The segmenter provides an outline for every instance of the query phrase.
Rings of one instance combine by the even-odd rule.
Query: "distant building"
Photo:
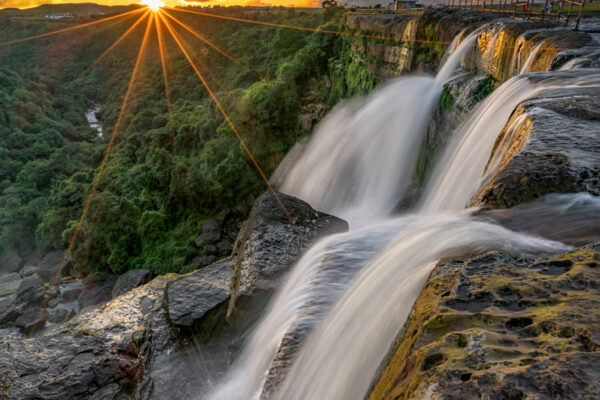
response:
[[[416,4],[416,0],[395,0],[393,4],[394,6],[394,10],[401,10],[405,9],[414,8]]]
[[[69,14],[53,14],[51,15],[45,15],[45,18],[48,19],[57,19],[70,18],[74,18],[73,15]]]

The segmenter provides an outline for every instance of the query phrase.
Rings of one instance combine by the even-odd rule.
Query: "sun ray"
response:
[[[150,15],[150,10],[147,10],[144,14],[137,19],[135,23],[130,26],[115,42],[107,49],[91,64],[77,77],[73,83],[86,75],[103,59],[117,46],[142,22],[146,16]]]
[[[171,133],[172,147],[174,150],[175,142],[175,136],[176,132],[173,125],[172,114],[172,107],[170,95],[170,91],[168,78],[166,56],[165,44],[164,43],[162,27],[158,16],[159,12],[153,14],[158,43],[159,53],[161,63],[163,78],[168,115],[169,121],[171,124]]]
[[[89,22],[82,24],[49,32],[36,35],[24,38],[18,39],[13,40],[0,43],[0,47],[10,45],[27,41],[35,39],[42,38],[83,28],[93,25],[123,17],[129,15],[137,13],[148,9],[145,7],[116,15],[98,20]]]
[[[185,48],[177,34],[164,16],[163,12],[159,12],[159,16],[167,28],[173,38],[198,77],[221,113],[229,126],[245,151],[267,186],[269,190],[274,196],[278,204],[293,227],[297,228],[290,214],[272,185],[243,139],[227,113],[212,90]],[[302,233],[299,232],[300,236],[303,237]]]
[[[105,153],[95,177],[91,188],[83,208],[82,213],[69,242],[67,250],[60,265],[53,282],[53,286],[56,285],[69,258],[82,226],[90,207],[92,201],[96,193],[101,176],[104,170],[112,149],[132,91],[133,86],[139,71],[143,55],[147,46],[149,36],[152,24],[152,19],[148,19],[144,35],[130,79],[123,101],[108,144]],[[49,295],[47,295],[44,301],[43,310],[49,300]]]
[[[250,73],[259,79],[261,78],[256,72],[252,70],[248,67],[243,64],[234,57],[223,50],[211,42],[202,35],[164,10],[161,10],[160,13],[167,16],[185,29],[193,35],[234,63],[239,67],[244,70]]]
[[[322,29],[275,23],[228,16],[180,8],[168,7],[163,7],[170,10],[182,12],[204,16],[232,21],[282,28],[300,30],[310,32],[314,32],[326,34],[331,34],[341,36],[367,38],[371,39],[388,40],[399,42],[406,42],[407,40],[402,38],[398,38],[393,36],[382,36],[347,32]],[[410,38],[411,42],[448,45],[452,43],[447,41],[423,40],[414,38]]]

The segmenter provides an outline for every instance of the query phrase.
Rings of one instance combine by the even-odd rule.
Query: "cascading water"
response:
[[[215,399],[250,399],[259,397],[263,389],[267,372],[285,335],[304,336],[310,332],[325,310],[338,299],[354,275],[408,223],[411,219],[373,222],[388,215],[409,178],[427,122],[445,83],[455,70],[464,52],[468,50],[477,36],[473,33],[458,46],[458,37],[451,47],[456,49],[447,60],[435,79],[428,77],[401,78],[371,95],[362,104],[350,103],[337,108],[321,124],[307,148],[289,171],[277,171],[286,178],[282,190],[307,200],[314,206],[345,217],[355,227],[366,221],[372,222],[368,229],[357,229],[345,234],[327,238],[314,246],[300,260],[242,355],[225,381],[210,398]]]
[[[371,95],[361,104],[351,103],[337,108],[324,120],[299,159],[288,172],[278,172],[286,176],[281,191],[306,200],[314,207],[346,219],[354,225],[388,216],[398,201],[416,161],[425,128],[445,83],[452,75],[465,52],[469,50],[477,37],[477,33],[473,33],[464,40],[449,57],[435,79],[425,76],[400,78]]]
[[[390,214],[409,179],[429,116],[445,82],[454,71],[460,58],[478,36],[473,33],[459,45],[435,79],[424,77],[402,78],[370,95],[363,104],[349,103],[337,108],[322,124],[290,168],[278,172],[283,179],[282,190],[308,201],[315,207],[345,217],[351,224],[351,232],[326,238],[312,247],[296,265],[238,360],[210,398],[242,400],[274,397],[287,400],[363,399],[376,371],[407,316],[431,269],[441,257],[476,254],[489,250],[533,254],[563,251],[569,247],[559,243],[516,233],[462,211],[480,186],[500,166],[502,145],[490,160],[496,139],[519,103],[537,94],[590,84],[590,80],[570,75],[563,86],[539,74],[514,78],[495,91],[457,131],[428,184],[418,213],[391,218]],[[288,350],[294,352],[300,349],[291,367]]]
[[[546,41],[544,40],[542,41],[541,41],[532,48],[525,62],[521,68],[520,71],[521,74],[528,72],[529,72],[532,65]]]

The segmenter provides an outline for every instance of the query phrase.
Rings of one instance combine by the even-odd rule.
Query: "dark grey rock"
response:
[[[23,332],[29,335],[43,328],[45,324],[48,317],[48,313],[45,309],[38,307],[33,307],[25,310],[15,321],[14,326],[21,328]]]
[[[226,259],[168,283],[166,294],[166,303],[170,320],[176,326],[186,329],[197,328],[207,314],[221,305],[226,304],[230,296],[229,289],[230,282],[233,275],[232,259]],[[203,331],[209,331],[211,327],[204,327]]]
[[[134,270],[130,270],[119,276],[112,290],[112,298],[114,298],[125,293],[150,281],[152,274],[149,270],[143,269],[136,269]]]
[[[16,301],[19,303],[25,303],[29,304],[34,303],[35,299],[39,298],[42,291],[42,282],[40,278],[36,273],[22,280],[16,292]]]
[[[204,248],[204,253],[207,255],[214,255],[218,253],[218,249],[217,246],[213,245],[206,245]]]
[[[250,296],[257,291],[264,293],[272,290],[277,287],[282,276],[295,262],[310,245],[319,238],[334,233],[344,232],[348,230],[348,224],[339,218],[314,210],[309,204],[299,199],[281,193],[277,194],[293,219],[290,221],[271,192],[265,192],[256,201],[249,218],[238,237],[239,245],[235,248],[234,255],[242,256],[236,275],[236,287],[230,303],[230,314],[235,308],[237,299],[241,296]]]
[[[219,223],[214,219],[211,219],[207,220],[203,223],[202,228],[203,232],[211,232],[218,231],[219,229]]]
[[[76,301],[77,299],[81,294],[83,290],[83,287],[79,286],[77,287],[71,287],[64,289],[60,292],[59,301],[65,303]]]
[[[37,266],[32,264],[25,264],[21,269],[20,271],[19,271],[22,276],[25,277],[32,275],[38,271]]]
[[[197,246],[203,246],[209,244],[213,244],[217,243],[220,239],[221,235],[219,231],[208,231],[210,232],[205,232],[200,235],[197,237],[195,242]]]
[[[81,309],[83,309],[87,307],[101,305],[109,301],[112,297],[112,290],[117,279],[116,275],[104,275],[100,276],[93,276],[86,281],[77,299],[80,305]]]
[[[25,340],[7,330],[0,330],[0,386],[3,400],[35,399],[103,399],[148,398],[152,385],[150,378],[144,375],[144,371],[174,338],[163,306],[165,286],[169,278],[158,278],[137,290],[125,294],[112,301],[110,306],[96,309],[78,316],[42,336]],[[137,395],[131,391],[139,386]]]
[[[22,265],[22,259],[15,255],[0,255],[0,274],[5,274],[19,271]]]
[[[201,257],[197,257],[192,260],[192,263],[196,269],[202,268],[211,264],[217,260],[216,256],[212,255],[206,255],[208,256]]]
[[[232,245],[229,241],[225,240],[223,240],[217,244],[217,247],[220,253],[224,256],[229,256],[231,253],[233,249]]]
[[[8,283],[16,281],[21,279],[20,275],[18,273],[14,272],[13,273],[9,273],[5,275],[0,275],[0,285],[4,283]]]
[[[69,259],[64,260],[65,255],[65,251],[50,251],[37,266],[37,273],[43,281],[48,282],[53,282],[61,277],[63,271],[70,267],[70,263]]]

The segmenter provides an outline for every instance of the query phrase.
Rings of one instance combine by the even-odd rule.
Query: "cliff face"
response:
[[[598,248],[596,244],[548,259],[519,259],[499,253],[441,263],[436,267],[373,385],[370,399],[446,399],[597,398],[600,394],[596,365],[600,359],[600,325],[598,319]],[[445,49],[455,33],[467,34],[480,28],[475,47],[462,59],[463,72],[448,83],[428,128],[414,178],[416,186],[422,185],[440,150],[467,113],[498,86],[520,73],[539,71],[556,71],[549,74],[530,75],[531,82],[552,77],[558,80],[578,79],[577,67],[598,68],[599,35],[568,30],[537,22],[518,21],[486,22],[486,16],[469,17],[456,13],[449,17],[445,13],[429,12],[422,17],[409,18],[387,17],[378,23],[376,15],[348,18],[349,28],[382,35],[386,32],[403,32],[417,42],[406,46],[404,56],[390,57],[389,44],[381,44],[377,53],[372,45],[354,46],[354,50],[373,73],[384,79],[410,71],[435,71],[442,57],[435,51],[423,51],[427,47],[435,49],[436,44],[417,44],[421,40],[439,40]],[[518,105],[497,140],[489,159],[499,158],[499,165],[472,200],[471,205],[483,207],[482,216],[490,217],[514,229],[527,231],[556,240],[565,240],[564,229],[570,229],[569,235],[580,239],[571,244],[580,245],[599,240],[600,214],[588,213],[569,227],[558,212],[543,208],[555,198],[544,196],[550,193],[589,193],[577,195],[591,201],[600,193],[598,103],[600,99],[597,90],[568,96],[550,92],[532,97]],[[532,215],[543,222],[530,223]]]

